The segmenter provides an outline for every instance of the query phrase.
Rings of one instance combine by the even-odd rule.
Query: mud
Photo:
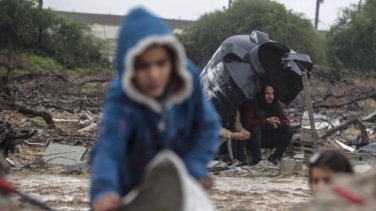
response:
[[[276,177],[272,178],[258,177],[250,178],[222,177],[216,176],[214,179],[214,187],[209,192],[211,198],[218,211],[233,210],[290,210],[299,203],[306,202],[311,198],[305,177],[301,176],[293,177]],[[8,180],[18,187],[20,191],[44,202],[52,208],[59,210],[72,210],[80,211],[89,210],[88,190],[89,186],[87,175],[58,175],[35,173],[14,173],[7,176]],[[20,204],[20,198],[15,196],[14,197]],[[27,204],[23,199],[21,204]]]

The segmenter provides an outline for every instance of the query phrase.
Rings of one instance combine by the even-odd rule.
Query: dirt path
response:
[[[305,177],[291,177],[285,178],[281,177],[271,178],[263,178],[259,177],[249,178],[219,177],[214,177],[215,185],[210,192],[211,197],[218,210],[232,210],[236,211],[255,210],[290,210],[296,204],[309,200],[310,197]],[[57,210],[71,210],[80,211],[89,210],[88,201],[88,180],[86,176],[44,175],[46,174],[28,174],[12,174],[8,176],[8,180],[18,187],[22,191],[32,196],[45,202],[51,207]]]

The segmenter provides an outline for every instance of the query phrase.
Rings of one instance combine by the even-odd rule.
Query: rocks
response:
[[[247,166],[243,168],[247,170],[251,173],[248,175],[253,176],[277,176],[279,173],[279,166],[276,166],[272,164],[272,163],[268,161],[262,160],[257,165],[251,166]]]
[[[360,174],[368,172],[372,170],[372,166],[370,165],[355,165],[354,168],[355,173]]]
[[[298,173],[298,171],[304,170],[303,169],[303,160],[301,159],[296,159],[284,158],[281,160],[280,169],[279,173],[285,175],[292,175]]]

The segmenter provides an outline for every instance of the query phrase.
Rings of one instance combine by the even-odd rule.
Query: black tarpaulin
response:
[[[237,35],[227,38],[221,45],[212,57],[201,73],[200,77],[203,90],[214,104],[222,118],[226,118],[234,113],[245,100],[254,98],[265,84],[271,84],[275,89],[275,94],[278,100],[286,104],[290,103],[298,94],[303,89],[302,78],[303,71],[307,71],[308,77],[312,69],[312,63],[309,56],[304,54],[299,54],[282,44],[274,41],[270,40],[268,34],[255,30],[249,35]]]

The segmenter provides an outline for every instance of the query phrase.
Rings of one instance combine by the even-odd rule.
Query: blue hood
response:
[[[177,91],[172,90],[171,96],[168,96],[163,106],[166,108],[170,107],[174,104],[179,103],[186,99],[191,95],[193,88],[193,83],[191,75],[188,71],[186,64],[187,60],[183,46],[179,42],[175,37],[165,22],[142,8],[136,8],[130,12],[121,26],[118,39],[116,54],[116,61],[118,74],[120,78],[123,92],[132,100],[144,104],[156,112],[160,113],[162,110],[162,106],[155,100],[141,93],[134,85],[132,81],[134,74],[134,61],[136,57],[144,52],[149,47],[155,44],[165,45],[170,47],[174,51],[176,60],[175,63],[176,77],[171,79],[175,81],[174,87],[178,86],[181,88]]]

